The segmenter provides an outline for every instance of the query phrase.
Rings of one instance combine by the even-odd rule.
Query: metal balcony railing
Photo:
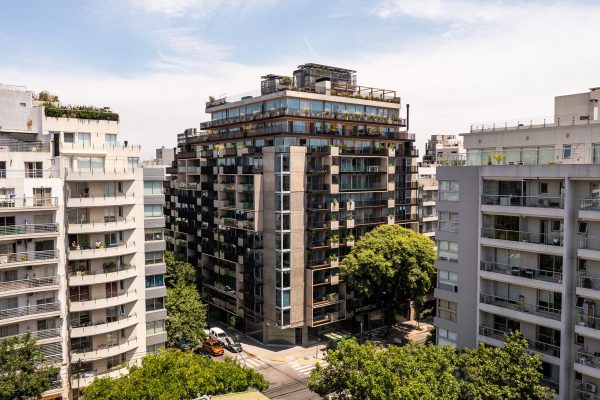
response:
[[[23,252],[4,254],[0,254],[0,265],[21,262],[25,262],[47,260],[52,260],[58,258],[58,250],[45,250],[41,251],[37,251]]]
[[[58,206],[58,197],[18,197],[4,196],[0,198],[0,208],[14,208],[47,207],[54,207]]]
[[[0,227],[0,236],[18,235],[25,234],[52,233],[58,232],[58,223],[49,223],[47,224],[31,224],[9,225]]]
[[[561,246],[563,241],[562,233],[545,233],[522,231],[505,229],[487,228],[482,228],[481,233],[482,237],[487,238],[504,240],[525,242],[550,245]]]
[[[52,312],[56,312],[60,311],[60,305],[57,301],[53,303],[48,303],[44,304],[27,306],[9,309],[0,310],[0,320],[25,316]]]
[[[16,290],[30,289],[35,288],[58,285],[59,283],[59,276],[51,276],[53,277],[48,277],[25,279],[21,280],[9,281],[0,282],[0,292],[8,292]]]
[[[508,195],[497,195],[483,194],[481,197],[481,204],[484,205],[517,206],[524,207],[549,208],[557,208],[562,209],[564,206],[564,198],[561,196],[556,197],[544,196],[530,196]]]
[[[556,357],[560,357],[560,343],[554,343],[553,338],[540,335],[538,339],[524,338],[528,341],[529,349],[546,354]],[[484,325],[480,325],[479,330],[479,335],[502,341],[505,342],[505,334],[510,333],[505,331],[495,329]]]

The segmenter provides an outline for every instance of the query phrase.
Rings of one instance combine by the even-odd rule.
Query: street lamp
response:
[[[360,327],[360,337],[359,344],[362,344],[363,342],[363,319],[361,314]]]

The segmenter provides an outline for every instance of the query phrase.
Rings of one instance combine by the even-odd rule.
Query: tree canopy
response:
[[[165,301],[165,307],[167,311],[167,316],[166,327],[168,339],[172,343],[178,338],[185,338],[190,344],[193,347],[205,340],[206,336],[204,331],[206,324],[207,306],[201,302],[200,295],[194,285],[185,285],[179,284],[174,287],[167,289],[167,295]]]
[[[59,373],[59,369],[45,362],[45,356],[41,348],[37,343],[35,338],[29,333],[20,337],[11,337],[0,340],[0,400],[17,400],[34,398],[38,397],[51,386]]]
[[[380,296],[384,303],[388,305],[387,318],[389,324],[393,310],[407,300],[413,300],[428,293],[431,288],[431,282],[435,274],[434,262],[436,257],[436,252],[433,242],[428,237],[397,225],[381,225],[361,237],[344,260],[340,270],[349,287],[356,293],[367,297]]]
[[[385,347],[367,343],[361,346],[353,339],[344,341],[326,355],[328,366],[324,368],[316,367],[309,378],[309,388],[324,398],[329,394],[334,394],[342,398],[352,398],[364,400],[514,400],[547,400],[551,392],[540,384],[542,378],[540,357],[526,354],[527,341],[516,333],[506,336],[505,348],[494,348],[481,345],[477,348],[458,352],[448,346],[418,345],[411,343],[402,347],[393,346]]]
[[[141,366],[134,366],[129,369],[129,374],[116,378],[97,378],[87,387],[83,389],[86,400],[175,400],[196,398],[197,395],[214,395],[240,392],[252,388],[263,390],[268,387],[268,382],[258,373],[237,364],[231,359],[227,358],[222,362],[215,362],[208,357],[197,355],[191,352],[184,352],[173,350],[166,350],[156,354],[144,356]]]
[[[196,270],[191,264],[177,258],[175,254],[171,252],[165,252],[165,261],[166,267],[165,282],[167,287],[173,287],[179,284],[186,285],[194,285],[196,281]]]

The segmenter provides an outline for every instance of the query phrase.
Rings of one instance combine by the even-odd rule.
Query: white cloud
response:
[[[277,0],[134,0],[132,4],[135,9],[141,10],[152,14],[161,15],[167,17],[186,17],[196,19],[207,19],[220,10],[218,9],[229,10],[233,9],[239,13],[243,13],[257,6],[269,3],[273,3]]]

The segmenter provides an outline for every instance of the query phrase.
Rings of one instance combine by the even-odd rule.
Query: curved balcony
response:
[[[68,197],[66,202],[67,207],[102,207],[107,206],[130,205],[134,205],[136,201],[135,193],[125,193],[113,195],[107,195],[100,193],[77,196]]]
[[[70,300],[70,311],[73,312],[112,307],[138,300],[138,295],[136,290],[129,291],[125,291],[117,292],[116,295],[109,297],[107,295],[95,297],[87,296],[73,296]]]
[[[58,209],[58,197],[14,197],[6,196],[1,198],[0,199],[0,212],[14,212],[18,210],[32,209],[39,210],[54,210]]]
[[[9,267],[27,266],[45,264],[54,263],[58,262],[59,254],[58,250],[45,250],[41,251],[34,251],[3,254],[0,255],[0,268]]]
[[[32,337],[36,338],[38,341],[42,341],[55,339],[60,337],[61,333],[61,328],[54,328],[52,329],[42,330],[27,332],[16,335],[5,337],[3,337],[0,341],[9,337],[24,337],[27,333],[31,333]]]
[[[71,333],[71,337],[80,337],[98,335],[125,328],[135,325],[138,321],[137,314],[133,314],[126,317],[120,317],[117,321],[99,320],[84,324],[80,324],[75,327],[72,323]]]
[[[69,277],[69,286],[77,286],[97,284],[132,278],[137,277],[137,271],[134,265],[130,264],[125,264],[118,267],[110,268],[105,268],[101,270],[97,270],[88,272],[84,271],[77,271]]]
[[[0,240],[12,240],[28,238],[54,237],[58,235],[58,223],[50,223],[48,224],[25,224],[4,226],[0,227]]]
[[[82,222],[84,223],[69,222],[67,226],[67,233],[70,234],[89,233],[106,232],[136,229],[136,223],[135,218],[124,218],[122,219],[118,219],[114,221],[94,222]]]
[[[35,278],[11,281],[0,282],[0,296],[16,295],[22,293],[29,293],[56,290],[59,288],[59,277],[56,276],[49,277]]]
[[[71,356],[72,362],[77,362],[78,360],[87,361],[95,360],[101,358],[113,357],[122,353],[130,351],[138,347],[137,338],[131,338],[133,339],[124,340],[115,345],[105,344],[99,345],[94,349],[75,350],[71,351]]]
[[[69,250],[68,255],[69,260],[75,260],[94,259],[112,257],[135,253],[137,251],[135,243],[134,241],[128,243],[113,245],[109,244],[108,247],[91,249],[87,249]]]
[[[129,366],[136,364],[133,362],[124,362],[124,363],[109,369],[105,367],[93,370],[83,371],[80,374],[74,373],[71,385],[75,388],[80,386],[83,387],[88,386],[97,377],[107,377],[116,378],[120,376],[128,374],[129,370]]]
[[[47,317],[60,314],[60,303],[55,302],[53,303],[49,303],[8,309],[0,310],[0,320],[6,323],[11,322],[16,322],[19,320],[31,319],[34,314],[38,318]]]

